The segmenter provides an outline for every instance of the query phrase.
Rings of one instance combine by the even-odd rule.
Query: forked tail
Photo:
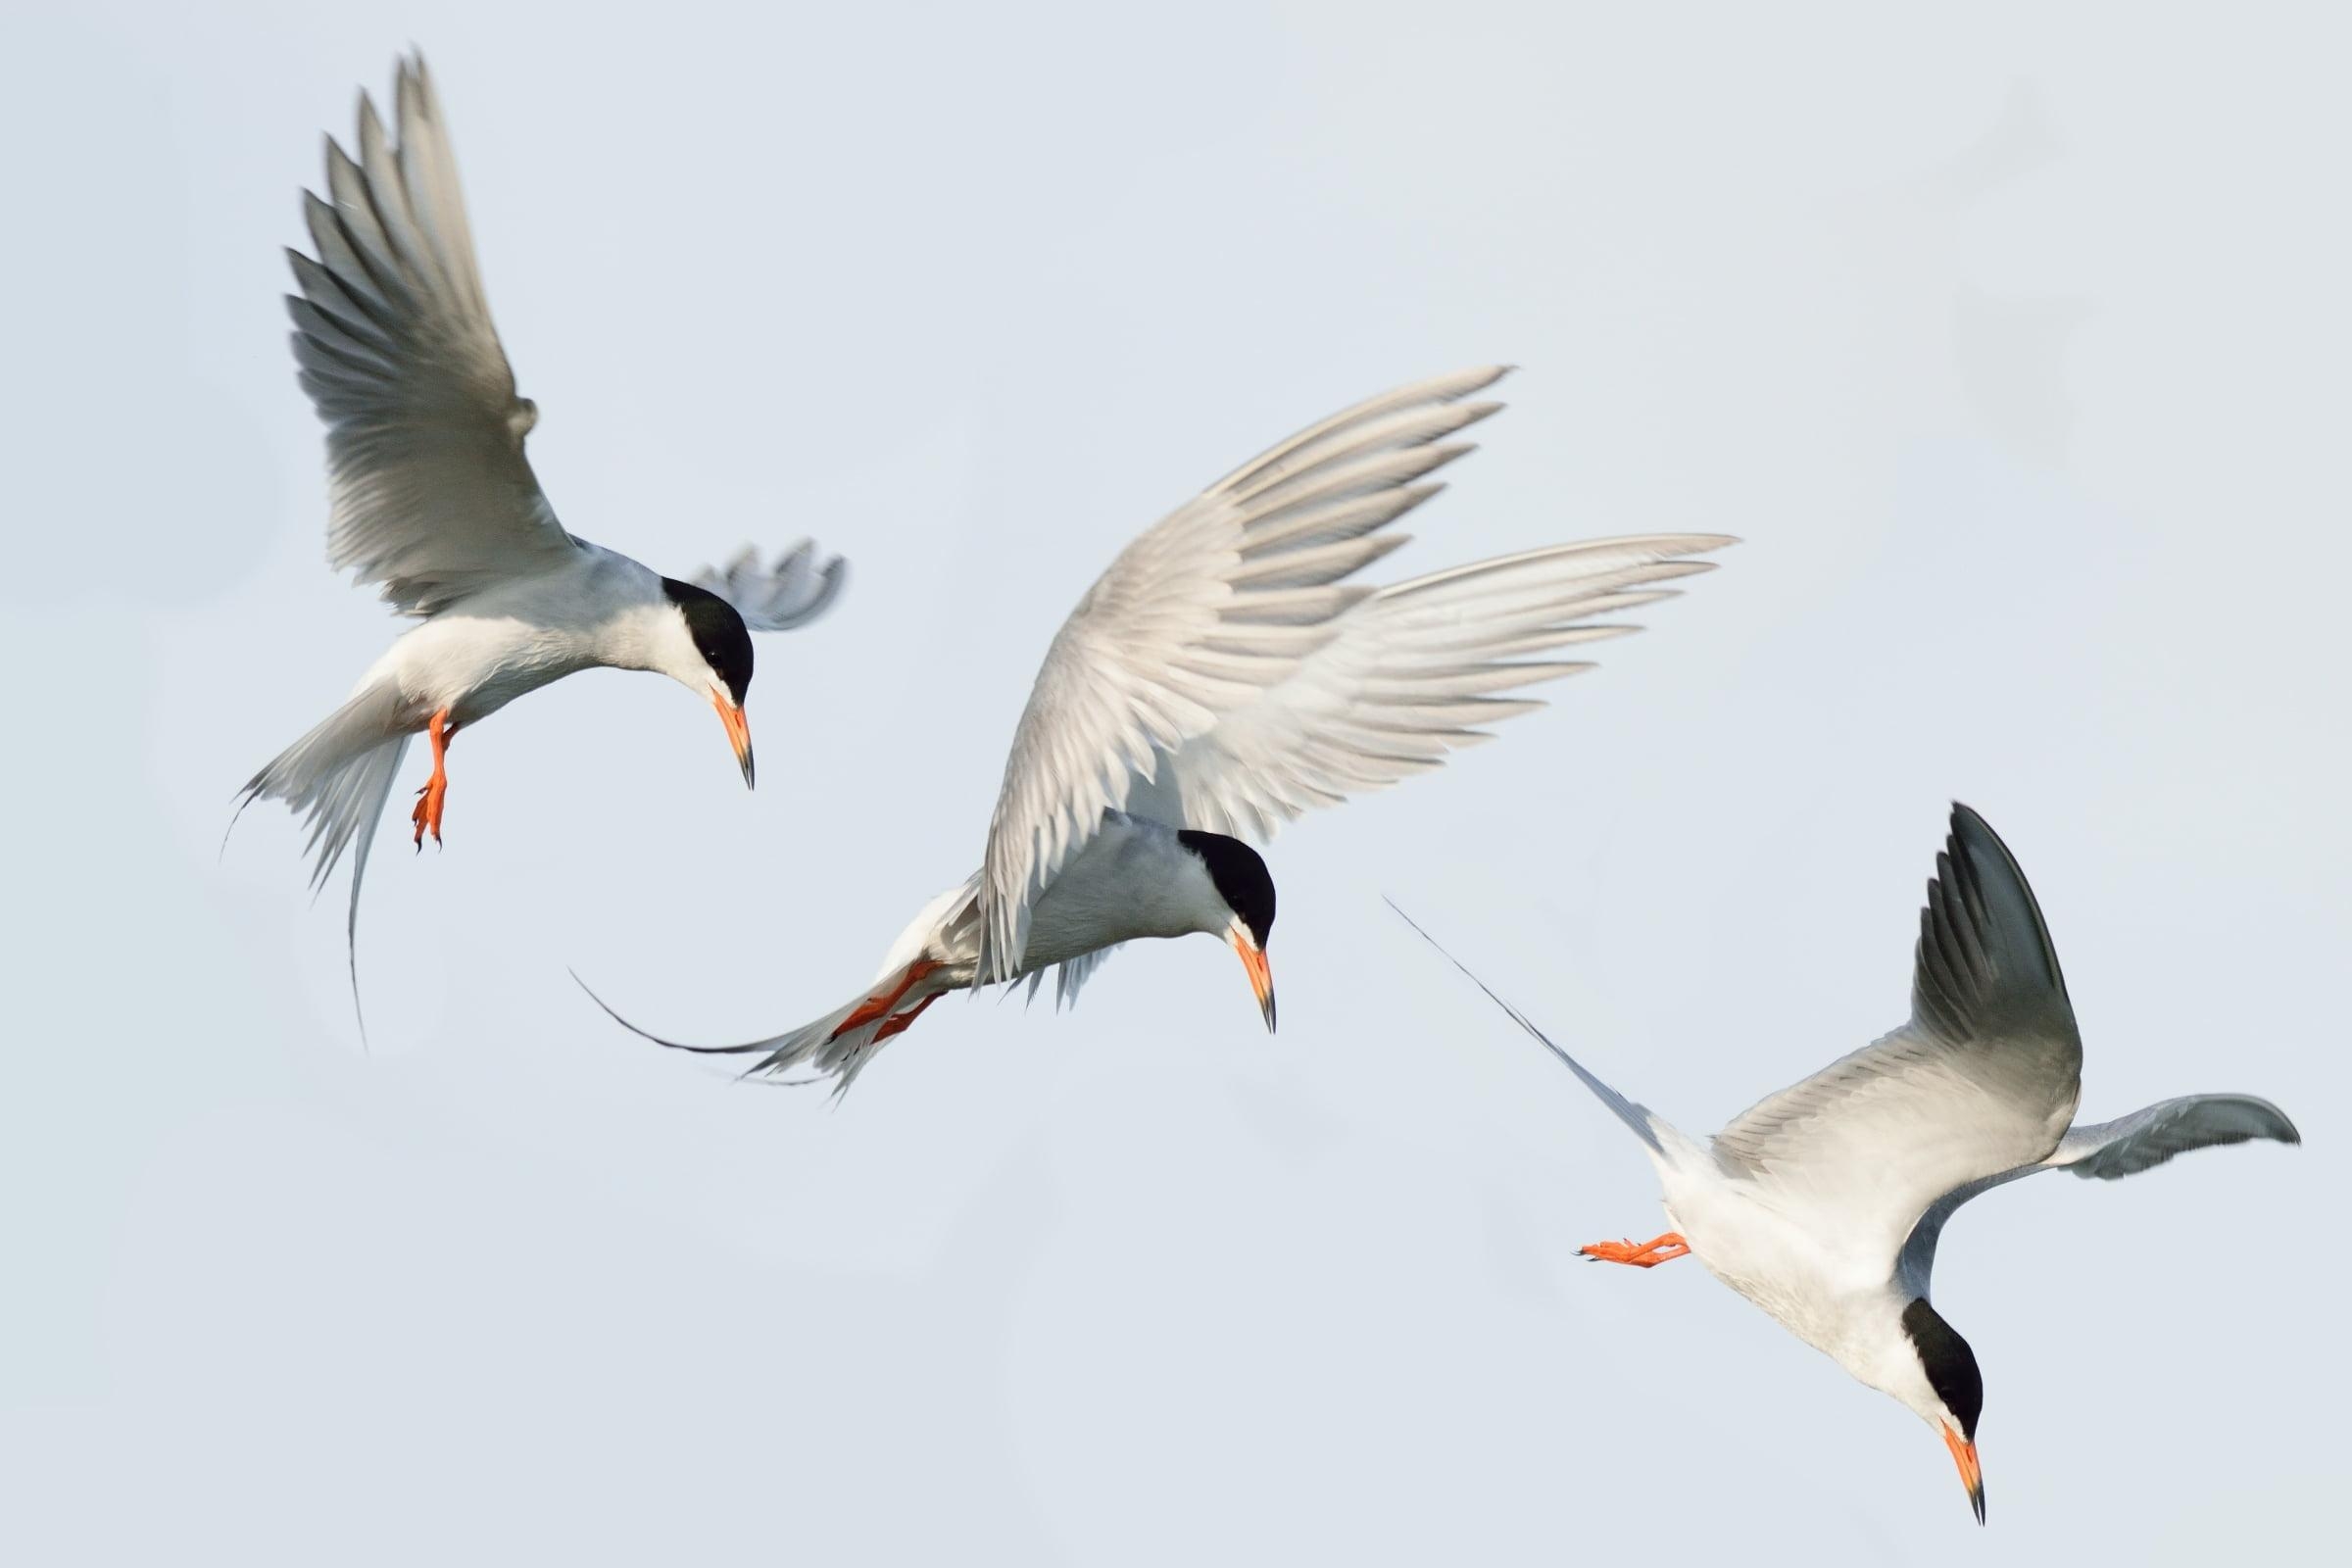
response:
[[[1567,1067],[1657,1154],[1665,1152],[1647,1109],[1630,1101],[1589,1071],[1440,944],[1392,900],[1386,901],[1399,917],[1501,1008],[1514,1022]]]
[[[356,971],[356,923],[360,893],[374,828],[389,799],[410,737],[398,729],[400,706],[397,690],[378,685],[360,692],[256,774],[242,789],[230,831],[247,806],[262,798],[283,801],[310,828],[305,853],[313,859],[312,888],[318,892],[348,849],[354,859],[347,923],[347,951],[356,1014],[361,1012]]]
[[[947,988],[925,983],[940,966],[933,958],[921,956],[888,970],[855,1000],[812,1021],[774,1037],[727,1046],[694,1045],[660,1037],[623,1017],[573,973],[573,977],[608,1015],[634,1034],[665,1048],[707,1054],[765,1054],[740,1076],[777,1076],[796,1067],[808,1067],[811,1077],[784,1081],[798,1086],[832,1079],[837,1101],[884,1043],[909,1026]]]

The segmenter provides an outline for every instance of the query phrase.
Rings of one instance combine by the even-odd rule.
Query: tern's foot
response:
[[[1629,1241],[1593,1243],[1580,1249],[1580,1253],[1592,1260],[1620,1263],[1645,1268],[1688,1254],[1690,1249],[1679,1234],[1668,1233],[1642,1245]]]
[[[425,831],[431,831],[437,846],[441,844],[443,811],[448,783],[445,767],[447,746],[457,727],[452,721],[451,710],[445,707],[433,713],[427,721],[426,732],[432,755],[433,768],[427,784],[418,791],[419,799],[412,813],[415,830],[414,843],[419,852]]]
[[[437,845],[442,844],[442,820],[447,788],[446,777],[438,774],[417,792],[419,798],[413,809],[412,818],[415,825],[414,842],[419,851],[425,833],[429,830]]]
[[[909,1009],[887,1018],[876,1032],[873,1043],[877,1045],[905,1031],[943,993],[934,993],[925,997]]]
[[[939,967],[935,960],[920,957],[909,964],[896,984],[888,990],[870,995],[847,1015],[841,1024],[836,1026],[829,1039],[836,1040],[856,1029],[880,1019],[886,1020],[885,1028],[878,1039],[902,1031],[927,1003],[919,1004],[893,1028],[889,1027],[889,1016],[904,996],[914,984]]]

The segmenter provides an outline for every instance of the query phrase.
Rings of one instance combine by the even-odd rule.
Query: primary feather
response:
[[[427,615],[491,583],[559,564],[579,546],[558,523],[522,450],[537,409],[516,395],[514,379],[488,313],[442,111],[420,58],[400,62],[395,96],[396,135],[389,139],[371,98],[362,94],[356,160],[330,137],[326,145],[328,199],[305,192],[305,218],[318,257],[287,253],[302,293],[288,298],[301,381],[327,426],[330,476],[329,564],[382,585],[384,599],[409,614]]]

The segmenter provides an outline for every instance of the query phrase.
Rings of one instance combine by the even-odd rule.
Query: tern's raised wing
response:
[[[1500,378],[1502,368],[1486,368],[1423,381],[1368,400],[1312,426],[1239,468],[1132,541],[1083,596],[1051,644],[1011,745],[983,860],[981,983],[1007,978],[1018,972],[1036,896],[1095,833],[1105,809],[1123,809],[1137,780],[1154,777],[1161,759],[1286,677],[1332,636],[1334,622],[1372,592],[1341,581],[1405,540],[1380,530],[1441,488],[1420,480],[1472,448],[1444,440],[1500,406],[1461,401]]]
[[[362,95],[356,161],[330,138],[326,149],[328,201],[305,192],[305,217],[318,257],[288,253],[302,293],[288,297],[301,382],[327,426],[330,481],[329,564],[382,585],[384,599],[408,613],[428,614],[498,580],[558,566],[579,548],[556,520],[522,451],[537,410],[520,397],[487,309],[444,119],[420,57],[398,65],[395,138],[388,140],[372,101]]]
[[[2071,1128],[2047,1159],[1968,1183],[1943,1196],[1921,1216],[1901,1253],[1897,1272],[1914,1295],[1926,1296],[1941,1230],[1960,1206],[1990,1189],[2042,1170],[2066,1169],[2081,1177],[2113,1180],[2150,1169],[2191,1150],[2262,1139],[2299,1146],[2300,1132],[2278,1106],[2260,1098],[2240,1095],[2206,1095],[2169,1099],[2113,1121]]]
[[[1441,766],[1447,752],[1492,738],[1483,726],[1544,708],[1543,700],[1500,695],[1593,667],[1589,662],[1537,660],[1526,657],[1629,633],[1640,628],[1594,618],[1672,597],[1676,591],[1646,585],[1713,569],[1711,562],[1678,559],[1735,543],[1724,535],[1681,534],[1599,540],[1541,549],[1441,571],[1382,589],[1339,618],[1329,639],[1279,682],[1265,687],[1176,750],[1153,789],[1174,794],[1173,812],[1184,825],[1263,841],[1297,815]]]
[[[738,611],[750,630],[763,632],[785,631],[808,623],[829,609],[846,580],[847,562],[839,556],[821,557],[813,541],[804,539],[778,555],[772,566],[762,566],[756,549],[748,544],[723,568],[706,567],[689,581],[724,599]]]
[[[2042,1161],[2056,1150],[2080,1098],[2081,1044],[2059,964],[2033,892],[2004,845],[1973,810],[1957,804],[1925,908],[1916,955],[1912,1019],[1901,1028],[1751,1108],[1715,1137],[1712,1149],[1727,1173],[1770,1190],[1771,1200],[1838,1248],[1860,1273],[1888,1270],[1922,1213],[1956,1188]]]

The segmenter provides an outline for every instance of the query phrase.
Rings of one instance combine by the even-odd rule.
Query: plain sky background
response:
[[[2342,1540],[2344,952],[2352,937],[2343,660],[2348,422],[2343,33],[2312,9],[1629,7],[162,5],[12,5],[6,18],[6,574],[9,1052],[0,1108],[0,1555],[12,1562],[1499,1563],[2292,1560]],[[717,1040],[797,1024],[852,992],[918,903],[976,864],[1008,733],[1056,620],[1128,536],[1273,439],[1389,384],[1490,359],[1525,368],[1386,578],[1581,536],[1698,528],[1747,542],[1493,745],[1278,840],[1280,1037],[1267,1040],[1232,957],[1204,940],[1130,949],[1069,1012],[946,1003],[886,1052],[841,1107],[646,1048],[594,1012],[567,964],[653,1026]],[[257,808],[219,854],[234,787],[338,700],[397,626],[322,567],[321,442],[293,376],[278,295],[320,146],[413,40],[440,80],[499,328],[541,420],[530,454],[570,528],[671,569],[811,533],[855,562],[834,613],[759,651],[760,791],[747,795],[708,710],[663,680],[599,671],[519,702],[454,750],[447,852],[415,857],[386,821],[361,925],[373,1051],[356,1039],[342,966],[341,883],[311,904],[291,819]],[[2042,1177],[1975,1204],[1945,1238],[1936,1298],[1985,1367],[1986,1537],[1933,1434],[1691,1267],[1584,1266],[1577,1244],[1662,1229],[1653,1177],[1634,1141],[1381,906],[1391,893],[1626,1092],[1699,1132],[1901,1018],[1919,897],[1955,796],[2007,836],[2042,896],[2086,1033],[2085,1114],[2219,1088],[2278,1099],[2309,1144],[2211,1152],[2118,1186]]]

